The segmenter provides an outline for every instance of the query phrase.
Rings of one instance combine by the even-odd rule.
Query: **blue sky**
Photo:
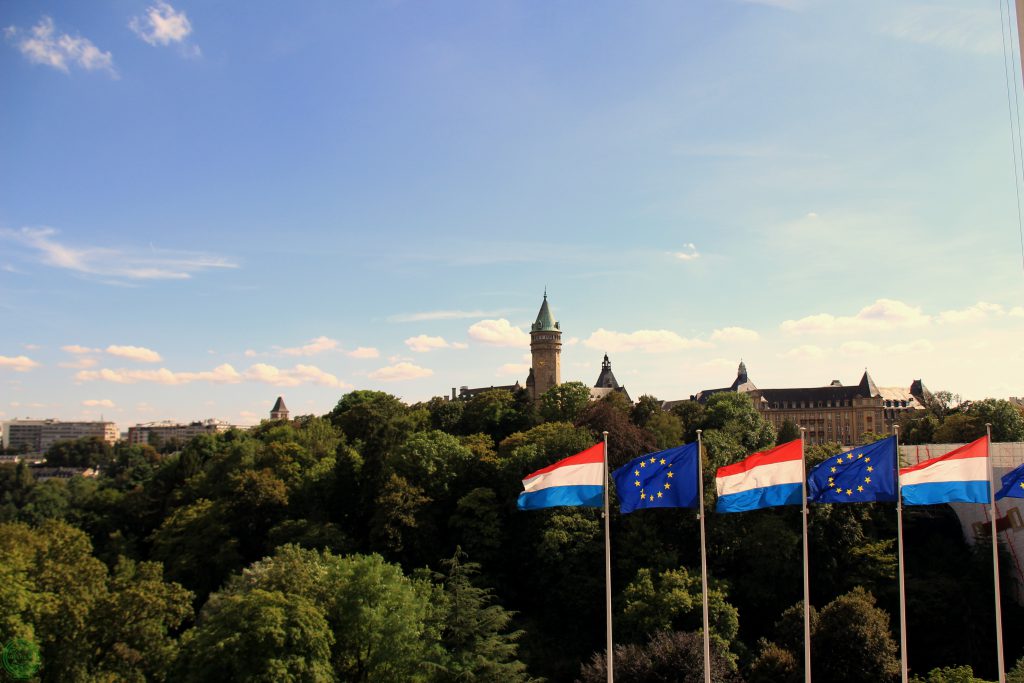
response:
[[[0,110],[0,417],[108,417],[124,428],[138,421],[216,417],[238,423],[256,422],[281,394],[295,413],[324,413],[351,387],[384,389],[413,402],[448,392],[452,386],[501,384],[526,379],[527,334],[545,286],[565,334],[562,378],[595,381],[604,351],[631,394],[674,399],[730,382],[741,357],[762,388],[856,382],[866,366],[881,386],[908,386],[913,379],[969,397],[1024,395],[1024,278],[998,2],[836,2],[797,0],[619,3],[152,3],[124,0],[106,3],[29,2],[0,4],[0,75],[7,104]]]

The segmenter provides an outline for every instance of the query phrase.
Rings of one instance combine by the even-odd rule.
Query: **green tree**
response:
[[[230,572],[242,566],[243,562],[238,543],[225,519],[227,514],[223,507],[205,499],[201,499],[189,505],[179,508],[169,515],[152,535],[152,558],[163,562],[169,577],[196,591],[201,596],[205,596],[218,587]]]
[[[683,424],[677,416],[668,412],[660,411],[651,416],[647,421],[645,429],[651,433],[655,438],[657,449],[662,450],[678,446],[683,444]]]
[[[524,632],[509,629],[513,614],[495,602],[491,590],[475,586],[472,580],[479,570],[479,564],[464,562],[466,554],[457,548],[454,555],[442,563],[446,570],[443,580],[445,604],[444,626],[441,635],[441,645],[446,649],[446,656],[436,680],[443,683],[504,682],[514,683],[531,681],[524,664],[516,658],[518,647],[517,642]]]
[[[992,439],[996,442],[1017,442],[1024,441],[1024,409],[1006,400],[989,398],[971,403],[966,411],[983,427],[987,423],[992,424]]]
[[[983,679],[975,677],[972,667],[968,666],[960,666],[958,667],[949,667],[935,668],[929,671],[927,675],[923,678],[916,676],[910,678],[911,683],[990,683]],[[1007,683],[1011,683],[1012,679],[1007,678]]]
[[[984,424],[979,420],[978,416],[966,413],[954,413],[947,416],[935,430],[933,434],[934,443],[963,443],[972,441],[985,434]]]
[[[252,681],[270,683],[318,683],[338,680],[331,664],[331,649],[334,644],[334,636],[321,609],[304,596],[256,588],[246,592],[213,596],[201,612],[197,626],[186,634],[178,661],[177,677],[187,680]]]
[[[528,428],[532,425],[532,403],[523,401],[522,397],[504,389],[490,389],[474,396],[466,402],[460,427],[463,434],[480,433],[488,434],[497,442],[516,431]]]
[[[301,596],[323,614],[333,636],[333,643],[330,647],[330,662],[337,679],[347,681],[415,682],[428,680],[441,658],[439,623],[436,605],[442,601],[429,582],[406,578],[396,565],[388,564],[378,555],[338,557],[327,551],[318,552],[287,545],[276,550],[274,555],[256,563],[240,574],[234,576],[218,597],[251,593],[258,590],[282,593],[289,602]]]
[[[652,416],[662,412],[662,401],[654,396],[646,394],[640,396],[636,403],[633,406],[630,413],[630,417],[634,424],[641,427],[646,427]]]
[[[615,645],[613,661],[615,680],[621,683],[671,682],[676,683],[703,683],[704,676],[703,638],[699,632],[658,632],[646,645]],[[726,649],[719,642],[711,641],[711,668],[712,680],[716,683],[742,683],[742,679]],[[607,680],[607,662],[605,652],[597,652],[583,668],[577,683],[603,683]]]
[[[588,405],[590,401],[590,388],[582,382],[574,381],[556,385],[544,393],[541,397],[540,414],[546,421],[555,421],[574,422]]]
[[[622,615],[617,624],[622,630],[623,637],[634,642],[642,641],[659,631],[679,631],[700,629],[703,622],[703,602],[700,576],[691,574],[685,567],[655,573],[646,568],[640,569],[636,577],[623,591]],[[728,644],[737,637],[739,627],[738,610],[728,602],[724,586],[713,584],[709,588],[709,619],[712,633]]]
[[[786,443],[801,438],[801,433],[799,427],[792,420],[787,418],[780,426],[777,437],[777,443]]]
[[[113,457],[113,447],[100,437],[93,436],[72,440],[57,441],[46,451],[46,461],[49,466],[62,467],[79,467],[86,468],[106,465]]]
[[[889,626],[889,615],[876,606],[875,598],[860,587],[835,599],[821,610],[817,628],[812,637],[812,647],[819,655],[812,663],[814,675],[838,683],[875,683],[892,680],[899,674],[899,659]]]

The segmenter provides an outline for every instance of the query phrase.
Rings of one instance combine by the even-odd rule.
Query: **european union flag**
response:
[[[700,474],[697,442],[638,457],[612,473],[620,501],[620,509],[623,514],[646,508],[683,507],[694,508],[698,506],[698,478]]]
[[[1005,497],[1024,498],[1024,463],[1001,477],[1002,488],[995,494],[995,500],[999,500]]]
[[[864,446],[860,446],[836,456],[832,456],[812,469],[808,476],[808,502],[821,503],[851,503],[896,500],[896,442],[894,436]]]

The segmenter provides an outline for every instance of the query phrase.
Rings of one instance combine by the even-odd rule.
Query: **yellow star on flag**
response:
[[[664,485],[665,490],[670,489],[670,483],[666,482]]]
[[[658,498],[662,498],[663,496],[662,492],[659,491],[657,495]]]
[[[670,470],[667,474],[668,479],[669,478],[672,478],[674,475],[675,474],[671,471]]]
[[[863,492],[864,488],[862,485],[859,485],[857,488],[858,492]]]
[[[640,474],[639,470],[635,470],[634,474],[638,477],[640,476]]]
[[[846,489],[847,496],[852,495],[852,490],[850,489]]]
[[[836,473],[837,472],[837,468],[833,466],[830,469],[832,473]]]
[[[871,484],[871,477],[865,477],[865,483]]]
[[[869,466],[865,469],[869,472],[873,472],[874,469],[873,466]]]
[[[635,480],[635,486],[639,487],[640,486],[640,482],[639,480]]]
[[[661,465],[665,465],[666,464],[666,460],[665,458],[661,458],[660,463]]]
[[[642,460],[639,464],[639,467],[643,468],[646,467],[646,463],[643,461]]]
[[[651,456],[650,461],[652,464],[656,462],[656,458]]]

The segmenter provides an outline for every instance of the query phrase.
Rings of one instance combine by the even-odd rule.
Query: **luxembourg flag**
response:
[[[716,475],[716,485],[718,496],[716,511],[725,513],[745,511],[769,507],[802,503],[802,489],[804,477],[804,468],[801,440],[795,440],[763,452],[756,453],[737,463],[719,468]]]
[[[900,484],[903,505],[923,505],[955,502],[990,503],[991,487],[988,474],[988,446],[986,436],[944,455],[931,459],[914,466],[900,469]]]
[[[518,496],[517,509],[526,510],[560,506],[580,506],[603,507],[603,490],[605,470],[603,444],[598,444],[582,452],[559,461],[529,475],[523,481],[525,491]]]

